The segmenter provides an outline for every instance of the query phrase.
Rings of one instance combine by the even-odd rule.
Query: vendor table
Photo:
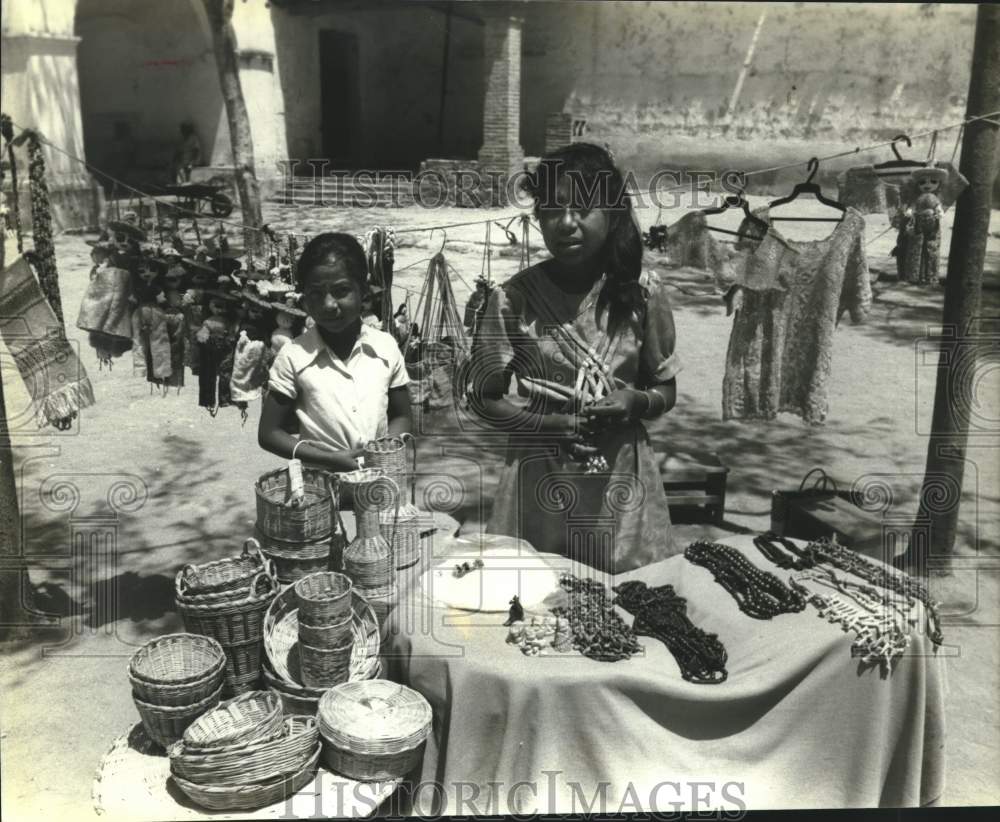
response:
[[[552,813],[783,808],[911,806],[935,803],[944,789],[943,648],[936,650],[920,628],[914,629],[913,644],[887,676],[851,657],[851,636],[819,617],[815,608],[762,621],[747,617],[707,570],[677,556],[613,578],[610,584],[636,578],[652,586],[670,583],[687,602],[692,623],[720,637],[728,652],[728,680],[715,686],[685,682],[672,655],[660,641],[640,636],[644,654],[622,662],[599,662],[577,654],[529,657],[507,642],[506,614],[468,613],[429,605],[416,585],[389,621],[390,638],[383,644],[387,676],[419,690],[433,706],[434,722],[413,799],[415,808],[427,813]],[[746,536],[724,540],[742,551],[750,561],[786,580],[788,574],[768,564]],[[549,557],[554,568],[593,575],[559,557]]]

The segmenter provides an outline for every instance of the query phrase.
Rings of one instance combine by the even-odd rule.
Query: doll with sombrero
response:
[[[284,302],[272,301],[272,305],[276,311],[276,326],[271,335],[271,351],[275,356],[284,345],[295,337],[301,330],[307,316],[305,311],[298,307],[300,295],[294,292],[286,292]]]
[[[85,241],[92,247],[91,256],[94,264],[91,270],[88,284],[81,302],[76,324],[78,328],[88,332],[88,338],[101,366],[111,366],[113,360],[121,356],[131,348],[133,343],[132,321],[133,307],[132,298],[132,278],[129,269],[117,264],[117,246],[110,231],[105,230],[97,239]]]
[[[165,302],[163,306],[170,347],[171,367],[171,375],[162,381],[164,386],[180,387],[184,386],[184,369],[186,362],[188,331],[183,302],[183,294],[187,289],[190,278],[189,271],[182,265],[180,252],[171,245],[160,247],[158,261],[163,269],[162,281],[164,286]]]
[[[244,287],[239,294],[242,308],[234,354],[230,384],[232,401],[245,417],[248,402],[259,399],[273,358],[269,343],[274,321],[275,310],[249,287]]]
[[[164,284],[162,279],[165,267],[152,246],[144,244],[139,247],[139,255],[133,280],[133,299],[136,304],[132,317],[133,347],[133,373],[139,376],[145,376],[147,381],[158,384],[170,378],[173,372],[170,341],[164,307],[167,299],[163,293]]]

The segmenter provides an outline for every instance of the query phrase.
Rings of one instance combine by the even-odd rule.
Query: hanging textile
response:
[[[864,219],[855,209],[849,209],[828,238],[815,241],[794,241],[784,238],[771,226],[753,251],[748,252],[739,284],[728,296],[738,302],[727,353],[723,390],[723,419],[772,419],[780,412],[798,413],[808,424],[823,424],[829,409],[828,387],[835,327],[844,311],[849,311],[853,322],[863,321],[870,307],[872,296],[864,244]],[[766,222],[769,216],[766,208],[754,213]]]
[[[465,331],[448,275],[448,268],[444,255],[439,252],[431,260],[414,316],[420,318],[415,340],[412,336],[408,346],[407,368],[411,379],[411,401],[429,408],[443,408],[452,405],[456,387],[460,395],[464,395],[464,387],[461,383],[470,351],[470,343]]]
[[[45,163],[40,139],[34,131],[26,131],[21,136],[26,136],[29,161],[29,178],[31,199],[33,254],[35,258],[39,281],[45,295],[55,315],[64,328],[64,323],[52,231],[51,209],[47,184],[45,177]]]
[[[11,265],[5,267],[0,278],[0,334],[11,353],[32,399],[38,425],[52,424],[63,431],[77,412],[95,403],[92,387],[85,370],[65,336],[61,322],[48,302],[39,282],[26,259],[20,255]]]
[[[132,332],[131,278],[128,270],[113,264],[108,258],[95,265],[92,269],[89,282],[81,303],[76,323],[77,328],[88,332],[91,345],[94,349],[101,364],[110,366],[113,360],[131,349],[133,338]]]
[[[850,167],[837,177],[838,189],[837,199],[845,205],[854,208],[861,214],[892,213],[900,204],[900,191],[899,186],[879,176],[872,164]]]
[[[381,330],[388,330],[389,319],[393,317],[393,305],[391,292],[394,257],[394,235],[392,229],[376,227],[367,232],[362,241],[368,266],[369,281],[373,296],[372,309],[380,324]]]
[[[686,214],[670,226],[652,226],[646,237],[647,246],[664,254],[670,267],[690,267],[712,273],[720,290],[726,290],[736,279],[737,267],[734,262],[735,252],[712,236],[705,214],[699,211]]]

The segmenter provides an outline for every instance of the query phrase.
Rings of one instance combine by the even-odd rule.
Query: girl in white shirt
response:
[[[355,237],[341,233],[325,233],[314,238],[304,247],[297,269],[297,288],[302,294],[302,306],[315,323],[308,330],[281,348],[270,370],[268,391],[263,402],[258,432],[259,446],[279,456],[289,459],[298,440],[319,441],[323,446],[304,443],[295,453],[304,462],[338,472],[354,470],[365,443],[380,436],[403,434],[411,429],[408,377],[400,350],[392,335],[361,322],[362,302],[368,291],[366,257]],[[299,436],[291,434],[297,425]]]

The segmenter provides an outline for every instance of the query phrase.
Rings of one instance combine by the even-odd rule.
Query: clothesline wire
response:
[[[51,148],[115,184],[141,197],[149,199],[196,218],[198,213],[181,207],[135,188],[58,146],[39,132],[34,131],[40,141]],[[917,139],[940,132],[963,128],[970,123],[986,121],[999,126],[992,118],[1000,117],[1000,110],[910,135],[911,139]],[[485,224],[506,218],[495,215],[485,219],[439,225],[395,229],[394,234],[412,233]],[[891,146],[897,141],[890,140],[866,146],[855,148],[817,158],[818,162],[823,162]],[[744,177],[751,177],[799,167],[807,164],[808,160],[779,165],[742,173]],[[264,229],[212,216],[209,221],[232,226],[241,230],[266,233]],[[659,193],[686,189],[690,185],[679,185],[666,188],[656,188]],[[14,126],[22,132],[29,130],[12,120]],[[309,236],[292,232],[281,232],[303,238]],[[511,219],[518,217],[520,213],[511,215]]]

